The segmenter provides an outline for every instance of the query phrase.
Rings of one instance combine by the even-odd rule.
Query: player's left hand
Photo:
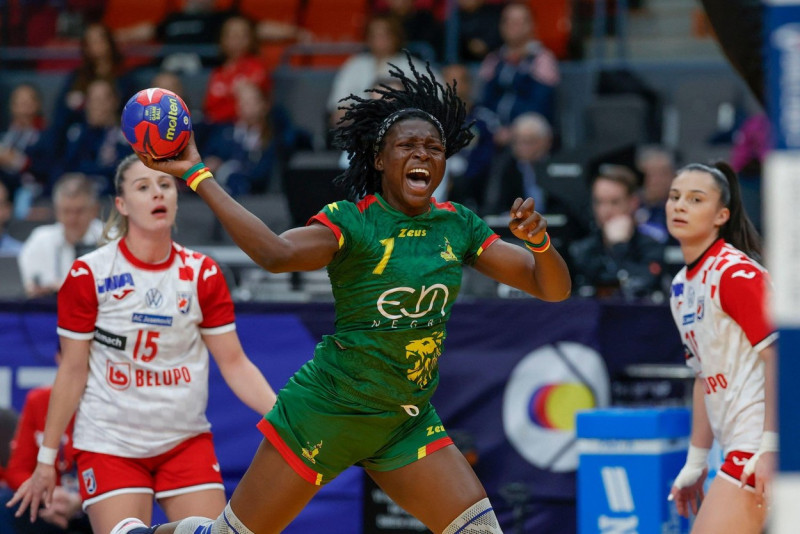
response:
[[[540,243],[544,240],[547,227],[547,223],[546,218],[539,213],[535,211],[535,201],[530,197],[524,200],[521,198],[517,198],[512,205],[510,212],[510,217],[509,228],[514,236],[522,240],[534,243]]]
[[[756,502],[759,507],[765,506],[769,499],[769,489],[773,476],[776,460],[776,452],[763,452],[758,455],[754,455],[744,466],[740,480],[742,487],[746,485],[747,480],[751,474],[755,473],[755,486]]]

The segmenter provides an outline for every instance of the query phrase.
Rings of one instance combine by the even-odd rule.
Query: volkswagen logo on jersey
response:
[[[157,288],[152,288],[147,291],[145,298],[146,303],[148,307],[153,308],[157,308],[161,306],[163,302],[163,297]]]
[[[575,413],[580,410],[609,405],[610,399],[610,384],[604,361],[598,353],[589,347],[575,342],[562,342],[554,345],[547,345],[539,348],[522,359],[513,370],[505,390],[503,401],[503,426],[507,438],[517,452],[534,466],[556,472],[574,471],[578,464],[578,453],[575,435]]]

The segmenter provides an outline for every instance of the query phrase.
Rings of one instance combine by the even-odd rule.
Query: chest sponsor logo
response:
[[[684,294],[684,284],[682,283],[676,283],[671,286],[672,294],[673,297],[678,297]]]
[[[696,313],[696,317],[697,321],[701,321],[703,319],[704,315],[704,297],[700,297],[699,299],[698,297],[698,303]]]
[[[98,294],[102,294],[106,292],[114,292],[119,289],[127,287],[134,287],[134,281],[131,273],[121,273],[123,274],[114,275],[97,281],[97,288]]]
[[[121,391],[128,389],[131,383],[131,369],[130,364],[122,362],[113,362],[108,359],[106,376],[107,382],[111,388]]]
[[[137,323],[152,325],[165,326],[172,326],[173,318],[170,316],[165,316],[149,314],[138,313],[134,313],[131,318],[132,322]]]
[[[691,314],[687,314],[683,315],[682,324],[685,325],[691,324],[695,322],[695,314],[693,313],[689,313]]]
[[[152,288],[147,291],[145,297],[145,301],[148,307],[152,308],[156,308],[160,307],[163,303],[163,296],[157,288]]]
[[[695,300],[695,291],[693,287],[689,285],[687,292],[687,303],[690,309],[694,306]]]
[[[112,293],[112,296],[117,300],[122,300],[130,294],[134,292],[134,289],[130,288],[126,288],[119,292]]]
[[[419,319],[431,313],[444,316],[449,297],[449,290],[444,284],[435,284],[428,287],[423,285],[419,290],[409,287],[398,287],[390,289],[381,294],[377,302],[378,313],[391,320],[406,318]]]
[[[183,314],[186,314],[191,310],[192,296],[191,292],[177,292],[177,297],[176,299],[178,311]]]
[[[125,350],[126,346],[126,337],[109,332],[99,328],[96,328],[94,335],[95,341],[112,348],[120,350]]]

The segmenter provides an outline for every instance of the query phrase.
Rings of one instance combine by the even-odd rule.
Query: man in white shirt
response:
[[[57,292],[65,278],[71,265],[78,256],[95,248],[102,234],[103,223],[97,219],[99,212],[98,190],[95,183],[82,173],[69,173],[60,178],[53,190],[53,199],[56,223],[37,227],[26,240],[18,257],[20,271],[27,296],[31,298],[44,296]]]

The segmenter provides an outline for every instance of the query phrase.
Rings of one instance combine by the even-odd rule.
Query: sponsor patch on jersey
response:
[[[89,468],[82,472],[82,478],[86,492],[90,495],[93,495],[97,490],[97,486],[93,468]]]
[[[691,314],[687,314],[683,315],[683,319],[682,324],[685,325],[691,324],[695,322],[695,314],[693,313],[689,313]]]
[[[152,325],[165,326],[172,326],[173,318],[170,316],[165,316],[159,315],[138,313],[134,313],[131,318],[132,322],[137,323]]]
[[[695,298],[695,291],[693,287],[689,286],[687,293],[687,303],[690,308],[694,306]]]
[[[185,314],[189,312],[191,308],[192,298],[192,292],[184,292],[178,291],[176,300],[177,304],[177,307],[180,313]]]
[[[107,277],[102,280],[96,280],[98,294],[102,294],[106,292],[112,292],[125,287],[133,287],[135,284],[131,273],[121,273],[121,274],[110,276],[112,277]]]
[[[131,375],[130,364],[122,362],[117,362],[107,361],[107,368],[106,379],[109,385],[114,389],[122,391],[128,388],[131,383]]]
[[[684,284],[682,283],[674,283],[671,288],[673,297],[677,297],[683,294],[684,292]]]
[[[98,342],[109,347],[121,350],[125,350],[126,346],[126,337],[115,334],[96,327],[94,335],[94,339]]]
[[[157,288],[152,288],[147,291],[145,297],[145,301],[148,307],[153,308],[159,308],[163,303],[163,296]]]
[[[698,299],[698,303],[696,313],[696,317],[697,321],[699,321],[703,319],[704,315],[704,297],[699,297]]]

